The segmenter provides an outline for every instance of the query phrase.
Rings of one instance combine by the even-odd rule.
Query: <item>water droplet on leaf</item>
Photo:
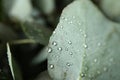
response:
[[[57,42],[55,40],[54,42],[53,40],[52,45],[57,46]]]
[[[70,55],[73,55],[72,51],[71,53],[70,51]]]
[[[60,47],[57,49],[60,51],[62,51],[62,48]]]
[[[72,24],[74,22],[71,21],[68,23]]]
[[[70,41],[67,43],[71,45],[73,43]]]
[[[61,29],[63,29],[63,26],[60,26]]]
[[[99,41],[98,46],[101,46],[101,43]]]
[[[97,59],[94,59],[95,64],[97,61]]]
[[[53,66],[55,65],[51,64],[49,65],[50,69],[53,69],[55,67]]]
[[[53,31],[53,35],[54,34],[57,32]]]
[[[69,63],[65,64],[68,66],[71,66],[71,64]]]
[[[83,44],[84,48],[88,48],[88,45],[87,44]]]
[[[48,49],[48,53],[51,53],[52,52],[52,48],[50,46]]]
[[[85,77],[86,75],[86,74],[82,72],[80,75],[81,77]]]

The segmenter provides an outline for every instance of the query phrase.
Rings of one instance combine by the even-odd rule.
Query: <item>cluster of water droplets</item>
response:
[[[51,46],[56,47],[56,50],[58,50],[58,52],[61,52],[63,49],[62,47],[58,47],[58,44],[57,41],[54,41],[51,43],[52,45]],[[52,54],[53,50],[52,47],[48,47],[48,50],[47,51],[48,53],[51,53],[51,55],[54,55],[54,54]],[[69,62],[66,63],[66,66],[67,66],[69,67],[72,66],[72,63]],[[50,69],[54,69],[55,66],[54,66],[54,64],[51,64],[49,66]],[[72,41],[69,40],[67,43],[68,45],[72,45]],[[73,55],[73,53],[72,52],[69,53],[69,55]],[[59,57],[53,56],[57,58]],[[54,49],[55,49],[55,48]]]
[[[96,75],[90,74],[85,74],[87,73],[84,73],[88,71],[88,67],[86,67],[84,68],[85,72],[82,72],[80,75],[82,78],[88,76],[90,80],[92,80],[95,76]],[[56,49],[61,52],[63,49],[62,47],[57,47],[58,44],[55,40],[54,42],[53,40],[52,45],[58,48]],[[99,75],[104,71],[105,72],[109,69],[107,67],[103,67],[103,69],[102,70],[98,70],[97,69],[96,74]],[[74,21],[67,19],[69,18],[61,17],[61,19],[62,19],[67,22],[69,23],[67,24],[73,24],[74,22]],[[84,38],[87,39],[88,36],[87,35],[82,29],[79,29]],[[83,45],[83,46],[86,50],[88,47],[87,43],[85,42]],[[66,65],[67,66],[69,67],[73,65],[71,62],[67,62]],[[51,47],[48,48],[48,53],[52,53],[52,51],[53,51]],[[55,66],[52,64],[49,65],[50,69],[54,69]],[[69,40],[67,43],[68,45],[72,45],[73,44],[72,41]],[[81,25],[82,27],[83,23],[79,21],[77,22],[80,27]],[[99,62],[98,61],[98,59],[96,58],[92,61],[95,63]],[[101,42],[98,42],[97,45],[99,47],[102,45]],[[75,54],[73,52],[69,52],[69,55],[73,56],[71,55]],[[60,28],[63,29],[63,25],[60,25]],[[73,16],[73,18],[72,16],[73,20],[77,17]],[[57,33],[55,31],[54,30],[53,34]],[[67,47],[66,51],[69,51]],[[86,54],[84,54],[84,57],[86,57]]]

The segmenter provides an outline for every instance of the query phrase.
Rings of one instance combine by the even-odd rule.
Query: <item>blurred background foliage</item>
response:
[[[47,61],[45,61],[40,64],[34,66],[30,64],[33,58],[38,54],[40,54],[40,51],[48,44],[49,40],[49,39],[59,20],[59,17],[64,7],[66,6],[74,0],[8,0],[0,0],[0,80],[13,80],[12,74],[10,68],[8,59],[6,43],[9,43],[12,56],[14,58],[12,62],[13,65],[12,66],[14,69],[14,74],[19,78],[14,78],[17,80],[34,80],[39,74],[44,72],[47,68]],[[21,79],[19,75],[23,76],[22,77]]]

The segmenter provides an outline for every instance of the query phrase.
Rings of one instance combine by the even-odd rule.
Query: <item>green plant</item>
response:
[[[2,19],[0,17],[0,75],[0,79],[7,80],[47,80],[119,80],[120,78],[119,70],[120,64],[119,65],[120,60],[119,55],[120,57],[120,30],[119,15],[120,13],[116,6],[119,6],[119,0],[116,2],[109,0],[64,0],[59,1],[57,0],[35,0],[33,1],[27,0],[24,2],[24,0],[20,0],[16,1],[12,0],[14,2],[6,2],[5,0],[1,3],[2,5],[0,11],[0,15],[3,15],[2,11],[4,10],[4,15],[7,16]],[[113,5],[114,12],[111,11],[110,5]],[[9,7],[5,6],[9,3]],[[59,3],[61,5],[54,5]],[[19,4],[24,3],[24,5]]]

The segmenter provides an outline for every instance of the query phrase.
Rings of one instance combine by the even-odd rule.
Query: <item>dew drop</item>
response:
[[[51,63],[49,67],[51,68],[49,69],[51,69],[55,68],[54,67],[53,63],[52,65]]]
[[[97,59],[94,59],[95,64],[97,61]]]
[[[73,55],[72,51],[71,53],[70,51],[70,55]]]
[[[57,32],[53,31],[53,35],[54,34]]]
[[[83,44],[84,48],[88,48],[88,45],[87,44]]]
[[[71,66],[71,64],[69,63],[65,64],[68,66]]]
[[[107,67],[104,67],[103,70],[106,71],[107,71]]]
[[[87,75],[85,73],[81,73],[80,75],[81,77],[85,77]]]
[[[67,43],[71,45],[73,43],[70,41]]]
[[[101,43],[99,41],[98,46],[101,46]]]
[[[66,22],[68,19],[62,16],[61,19],[65,20]]]
[[[50,53],[52,52],[52,48],[50,47],[49,47],[47,52]]]
[[[57,46],[57,42],[55,40],[54,42],[53,40],[52,45]]]
[[[88,35],[84,34],[84,37],[87,38],[87,36]]]
[[[61,29],[63,29],[63,26],[60,26]]]
[[[62,51],[62,48],[60,47],[57,49],[60,51]]]
[[[78,20],[78,25],[82,26],[81,25],[83,24],[79,21]]]
[[[62,16],[61,19],[65,19],[66,18]]]
[[[69,19],[65,18],[65,22],[66,21]]]

